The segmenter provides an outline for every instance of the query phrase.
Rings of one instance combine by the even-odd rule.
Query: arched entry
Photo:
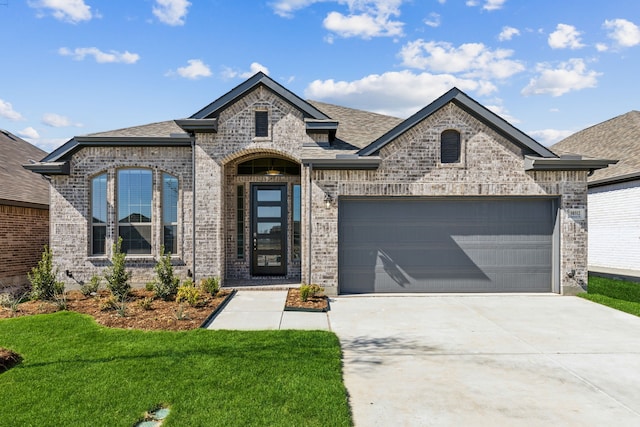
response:
[[[300,279],[300,255],[301,251],[300,208],[301,201],[300,188],[300,163],[276,154],[266,153],[256,153],[235,160],[226,164],[227,192],[226,204],[231,208],[226,210],[227,253],[226,274],[227,279],[246,279],[275,277],[293,279]]]

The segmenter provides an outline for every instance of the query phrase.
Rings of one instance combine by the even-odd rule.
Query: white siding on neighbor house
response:
[[[590,269],[598,270],[598,268],[640,271],[640,180],[589,189],[588,200],[588,229],[589,233],[588,252],[588,263]]]

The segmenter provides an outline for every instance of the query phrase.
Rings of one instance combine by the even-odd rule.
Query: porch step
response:
[[[222,289],[230,289],[247,290],[264,291],[287,290],[291,288],[298,288],[301,284],[298,280],[294,280],[283,278],[272,278],[267,277],[263,278],[243,279],[228,279],[224,281]]]

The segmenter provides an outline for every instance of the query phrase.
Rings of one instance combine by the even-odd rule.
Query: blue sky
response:
[[[260,70],[302,97],[406,118],[455,86],[547,146],[576,131],[640,107],[640,0],[585,1],[581,0],[131,0],[124,1],[60,0],[0,0],[0,31],[3,59],[0,69],[0,126],[49,151],[77,135],[187,117]]]

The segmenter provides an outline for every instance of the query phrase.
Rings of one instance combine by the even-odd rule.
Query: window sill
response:
[[[270,142],[272,141],[272,137],[270,136],[266,136],[268,137],[255,137],[253,138],[253,142]]]

